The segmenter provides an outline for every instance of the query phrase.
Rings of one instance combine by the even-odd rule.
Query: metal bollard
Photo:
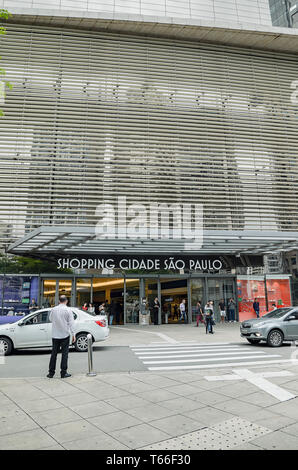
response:
[[[87,335],[88,345],[88,366],[89,372],[85,375],[90,376],[94,376],[98,375],[93,371],[93,358],[92,339],[92,335],[90,334]]]

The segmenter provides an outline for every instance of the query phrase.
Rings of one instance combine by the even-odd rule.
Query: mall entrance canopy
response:
[[[204,230],[202,243],[197,245],[190,240],[180,239],[159,239],[141,238],[137,239],[123,238],[108,238],[98,237],[94,226],[83,226],[61,225],[57,226],[41,226],[9,246],[7,251],[12,254],[44,258],[55,258],[59,255],[70,256],[102,255],[111,253],[118,254],[151,255],[155,254],[174,255],[209,255],[238,256],[252,255],[259,256],[267,254],[290,251],[298,248],[298,232],[266,231],[256,231],[248,230],[240,231]]]

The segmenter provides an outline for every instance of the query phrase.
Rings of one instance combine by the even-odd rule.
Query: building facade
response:
[[[233,297],[251,302],[256,285],[243,297],[244,283],[260,281],[263,312],[271,307],[265,279],[244,279],[251,267],[264,268],[262,257],[296,250],[298,243],[297,179],[298,167],[297,103],[293,99],[293,83],[298,80],[297,48],[298,36],[293,29],[286,31],[275,26],[273,3],[266,0],[239,1],[199,0],[176,1],[161,0],[115,1],[37,0],[19,1],[0,0],[0,7],[9,9],[14,14],[7,24],[7,35],[1,38],[1,54],[8,79],[15,86],[8,92],[4,106],[5,118],[0,121],[1,147],[0,235],[2,248],[14,254],[53,258],[120,255],[149,257],[150,255],[216,257],[221,260],[221,269],[176,269],[145,274],[139,272],[127,282],[118,268],[107,274],[102,269],[77,271],[77,275],[89,278],[80,285],[75,276],[65,291],[62,278],[61,291],[70,293],[74,303],[111,297],[111,290],[123,299],[124,320],[129,321],[129,286],[133,303],[146,295],[157,295],[172,310],[182,296],[187,297],[189,313],[198,299]],[[141,230],[136,239],[107,236],[97,240],[94,231],[106,206],[115,208],[114,216],[120,227],[124,200],[130,216],[143,215],[151,205],[158,208],[157,225],[165,206],[169,208],[168,227],[171,234],[177,229],[174,209],[186,205],[202,207],[202,230],[204,241],[197,250],[186,248],[183,239],[152,237],[152,219],[142,220]],[[59,280],[39,281],[39,302],[43,304],[46,298],[54,303],[60,291]],[[284,306],[292,300],[277,293],[273,300]],[[281,266],[270,275],[283,276],[289,273]],[[184,223],[187,227],[195,221],[192,212]],[[94,297],[95,285],[105,293]],[[77,295],[85,290],[87,294],[83,299]]]
[[[291,27],[298,28],[298,4],[297,0],[269,0],[272,20],[273,25],[278,26],[287,27]]]
[[[12,11],[17,11],[18,7],[25,9],[37,9],[40,15],[49,15],[50,11],[55,12],[94,12],[114,14],[125,14],[140,15],[144,16],[145,21],[151,17],[167,17],[205,20],[214,22],[235,23],[251,23],[257,25],[266,25],[271,26],[271,20],[268,0],[251,0],[247,1],[239,0],[46,0],[1,0],[0,5]]]

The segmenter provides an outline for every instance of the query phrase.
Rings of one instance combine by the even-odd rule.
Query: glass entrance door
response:
[[[185,298],[185,321],[183,317],[182,321],[188,323],[188,299],[187,278],[181,278],[179,279],[161,279],[160,283],[161,287],[161,301],[162,323],[178,323],[180,318],[180,305]]]
[[[139,323],[140,300],[139,279],[126,279],[126,301],[125,305],[126,309],[126,323]]]
[[[149,279],[145,279],[145,296],[147,305],[150,312],[150,320],[152,324],[156,324],[161,323],[161,308],[157,309],[154,309],[154,300],[157,298],[160,304],[161,303],[160,298],[160,296],[159,279],[149,278]]]
[[[203,310],[206,302],[205,289],[205,279],[203,278],[192,278],[190,282],[191,282],[191,297],[192,317],[192,321],[196,321],[197,315],[197,307],[199,301]]]
[[[109,324],[112,325],[123,324],[124,320],[124,278],[93,278],[93,302],[96,314],[100,314],[103,310],[109,318]]]
[[[224,279],[220,278],[207,278],[208,294],[208,300],[212,300],[214,303],[214,317],[216,322],[220,322],[221,318],[220,315],[219,302],[223,299],[225,303],[226,309],[227,314],[227,307],[229,299],[233,298],[236,303],[235,281],[234,278],[228,278]]]

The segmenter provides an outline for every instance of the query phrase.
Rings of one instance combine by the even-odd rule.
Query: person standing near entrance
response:
[[[90,301],[87,312],[93,315],[95,315],[95,308],[91,302]]]
[[[180,317],[179,322],[183,321],[182,320],[182,316],[184,320],[184,323],[186,323],[186,299],[183,299],[179,307],[180,311]]]
[[[154,300],[153,307],[153,315],[154,325],[158,325],[158,317],[160,306],[160,304],[158,299],[157,296]]]
[[[233,298],[230,298],[229,301],[228,306],[229,320],[230,324],[232,322],[236,322],[235,315],[236,308],[236,304]]]
[[[72,343],[76,341],[74,330],[74,320],[72,310],[67,307],[68,300],[66,296],[62,295],[59,299],[59,305],[53,308],[50,313],[49,319],[52,323],[52,351],[49,366],[49,372],[47,377],[52,379],[55,374],[57,355],[60,350],[62,354],[61,363],[61,378],[66,378],[72,375],[67,373],[68,363],[68,357],[70,338],[70,334],[72,337]]]
[[[196,307],[196,321],[197,325],[195,326],[199,327],[199,323],[205,324],[203,314],[203,309],[200,301],[198,301]]]
[[[100,304],[99,309],[99,314],[102,315],[107,315],[107,313],[105,309],[105,304],[106,306],[105,302],[104,302]]]
[[[254,299],[253,308],[257,317],[258,318],[259,318],[260,312],[260,305],[257,299],[257,298]]]
[[[225,322],[226,314],[226,310],[225,303],[224,299],[220,299],[222,300],[219,303],[219,307],[221,319],[222,324],[223,323]]]

